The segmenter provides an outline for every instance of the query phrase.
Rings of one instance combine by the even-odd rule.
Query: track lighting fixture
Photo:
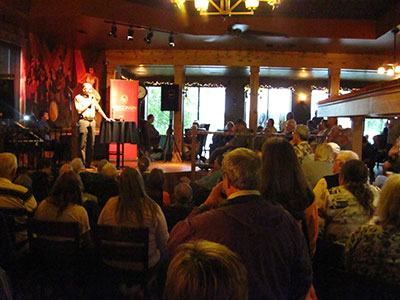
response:
[[[147,35],[144,39],[144,40],[147,44],[151,44],[151,40],[153,36],[153,32],[151,31],[149,31]]]
[[[175,44],[173,34],[171,33],[169,37],[169,46],[171,47],[175,47]]]
[[[128,41],[132,41],[133,39],[134,32],[132,27],[131,26],[128,30],[127,39]]]
[[[117,27],[115,23],[113,23],[110,30],[108,34],[109,37],[113,37],[116,38],[117,36]]]

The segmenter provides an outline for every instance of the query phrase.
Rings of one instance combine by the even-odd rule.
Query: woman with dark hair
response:
[[[58,177],[53,187],[49,197],[42,201],[35,212],[34,218],[39,220],[48,221],[73,222],[78,222],[80,225],[83,242],[90,240],[89,235],[90,226],[87,212],[82,205],[82,196],[80,184],[81,184],[80,179],[76,173],[71,171],[62,174]]]
[[[169,237],[166,220],[160,207],[146,194],[142,177],[137,169],[126,167],[122,172],[119,179],[119,188],[120,192],[118,196],[110,198],[101,212],[99,217],[98,224],[133,227],[141,226],[149,228],[149,267],[153,267],[160,260],[160,256],[167,248],[167,242]],[[123,267],[128,267],[125,263]],[[117,267],[122,267],[118,265]]]
[[[301,168],[295,152],[289,142],[281,138],[269,138],[263,147],[261,177],[262,177],[260,191],[262,195],[266,200],[281,206],[290,212],[294,218],[300,222],[305,236],[308,241],[311,253],[315,253],[316,245],[316,241],[318,234],[318,215],[317,208],[314,202],[314,196],[311,188]]]
[[[363,162],[358,160],[348,160],[343,166],[340,172],[339,179],[340,186],[332,188],[329,201],[329,206],[325,216],[325,236],[327,240],[335,242],[344,243],[352,231],[358,227],[366,223],[374,214],[374,207],[373,205],[374,195],[369,185],[367,184],[369,172],[367,168]]]
[[[170,197],[168,193],[169,192],[163,191],[163,187],[165,183],[165,175],[163,170],[158,168],[155,168],[151,170],[150,174],[147,175],[146,187],[146,191],[147,193],[160,207],[167,206],[171,205]]]

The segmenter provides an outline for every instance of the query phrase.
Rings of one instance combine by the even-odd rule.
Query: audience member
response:
[[[189,184],[184,183],[180,183],[174,187],[174,192],[173,197],[173,201],[171,206],[164,206],[163,210],[168,226],[168,230],[171,231],[174,226],[180,221],[185,219],[189,214],[192,209],[192,203],[193,193],[192,189]]]
[[[370,277],[378,281],[383,281],[394,284],[399,284],[400,280],[400,179],[400,175],[395,174],[390,176],[384,186],[380,195],[380,199],[377,210],[378,214],[378,219],[376,223],[371,225],[364,225],[355,230],[350,236],[346,243],[346,258],[345,262],[347,270],[353,272]]]
[[[108,163],[110,162],[106,159],[102,159],[102,161],[101,159],[97,165],[97,172],[100,173],[101,173],[103,167]]]
[[[99,193],[95,194],[98,198],[98,202],[100,207],[102,208],[107,202],[110,198],[118,195],[119,193],[118,179],[116,167],[112,164],[108,163],[103,166],[101,173],[102,177],[102,179],[101,186],[96,187],[98,188]]]
[[[29,167],[18,166],[15,178],[13,181],[14,184],[21,185],[25,187],[31,192],[33,191],[32,184],[31,173]]]
[[[165,175],[163,170],[158,168],[153,168],[148,176],[146,183],[146,192],[150,197],[152,199],[161,207],[170,205],[171,203],[169,193],[163,190],[165,183]]]
[[[199,241],[184,244],[179,247],[175,256],[171,262],[168,269],[166,285],[164,295],[164,300],[180,300],[184,299],[199,300],[248,300],[248,294],[247,272],[239,257],[225,246],[215,243],[207,241]]]
[[[332,188],[327,205],[322,216],[325,220],[324,233],[323,233],[326,240],[340,243],[344,243],[353,230],[367,222],[374,215],[374,208],[373,203],[374,199],[374,195],[370,187],[367,183],[368,179],[368,170],[363,162],[356,160],[350,160],[345,163],[341,169],[339,179],[340,185]]]
[[[52,187],[54,183],[54,177],[52,173],[52,166],[53,166],[51,161],[47,159],[41,159],[38,163],[37,167],[37,171],[31,175],[32,181],[32,190],[36,200],[39,204],[43,200],[49,196]]]
[[[260,182],[260,159],[255,152],[247,149],[239,148],[228,153],[224,158],[222,168],[223,174],[223,181],[214,188],[205,203],[199,207],[194,208],[186,220],[180,222],[173,228],[168,245],[172,253],[176,253],[177,247],[181,244],[191,240],[205,240],[221,243],[241,257],[248,271],[249,293],[249,299],[300,299],[304,298],[311,285],[312,273],[308,248],[300,229],[293,217],[283,209],[264,200],[257,189]],[[223,188],[228,198],[224,199],[221,195]]]
[[[312,154],[312,150],[308,142],[309,134],[308,127],[304,125],[297,125],[294,130],[292,137],[291,144],[292,144],[297,157],[300,163],[302,162],[305,157],[311,154]]]
[[[333,157],[334,153],[331,147],[325,143],[316,145],[315,153],[310,155],[305,158],[301,164],[301,167],[311,187],[313,188],[321,178],[325,176],[332,175],[333,163]]]
[[[269,118],[267,122],[267,124],[264,130],[264,131],[267,135],[277,133],[277,129],[274,126],[274,119],[270,118]]]
[[[70,163],[66,163],[62,165],[59,171],[59,176],[60,176],[65,173],[71,171],[73,171],[73,169]]]
[[[64,173],[58,177],[53,187],[49,197],[42,201],[36,210],[34,218],[39,220],[46,221],[75,222],[79,222],[82,237],[83,245],[88,245],[90,242],[90,235],[89,233],[90,229],[89,220],[87,212],[83,206],[81,188],[80,184],[81,184],[79,176],[73,171]]]
[[[147,180],[147,178],[150,173],[149,168],[151,163],[151,159],[147,156],[141,156],[138,160],[138,167],[141,174],[145,183]]]
[[[71,162],[70,164],[72,168],[75,173],[79,174],[85,170],[85,167],[81,158],[74,158]]]
[[[281,131],[286,134],[291,133],[294,129],[296,125],[296,121],[294,119],[294,113],[292,112],[288,112],[286,116],[286,121],[281,124]]]
[[[146,194],[143,180],[138,170],[127,166],[121,173],[119,181],[120,194],[108,200],[99,217],[98,224],[117,226],[143,226],[149,228],[149,267],[155,266],[160,259],[160,254],[165,254],[167,242],[169,236],[166,221],[163,213],[160,207]],[[109,261],[105,263],[122,268],[135,268],[129,263],[125,263],[121,265],[115,262]]]

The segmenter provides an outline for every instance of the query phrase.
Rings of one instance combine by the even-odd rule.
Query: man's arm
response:
[[[81,114],[87,110],[92,104],[93,103],[89,103],[89,104],[85,106],[80,100],[79,97],[80,97],[79,95],[75,97],[75,107],[77,111],[78,114]]]
[[[113,119],[108,118],[103,111],[101,107],[98,103],[98,102],[95,103],[97,111],[102,115],[102,117],[108,121],[110,121]]]

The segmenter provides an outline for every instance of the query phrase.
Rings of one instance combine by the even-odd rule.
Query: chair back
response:
[[[67,261],[67,258],[74,260],[80,255],[80,226],[78,222],[67,222],[47,221],[43,221],[32,219],[28,223],[28,236],[30,249],[30,253],[39,261],[41,260],[48,261],[52,260],[57,261]]]
[[[12,239],[18,249],[22,247],[26,242],[27,241],[21,241],[20,245],[16,243],[16,233],[25,231],[27,228],[27,223],[26,223],[28,216],[29,218],[32,214],[25,209],[23,208],[18,208],[0,207],[0,213],[2,213],[6,218],[7,226]]]
[[[142,227],[120,227],[104,225],[98,225],[95,229],[95,235],[98,246],[100,256],[103,261],[110,261],[124,263],[134,263],[142,267],[141,269],[144,271],[148,270],[148,255],[149,233],[149,229]]]

